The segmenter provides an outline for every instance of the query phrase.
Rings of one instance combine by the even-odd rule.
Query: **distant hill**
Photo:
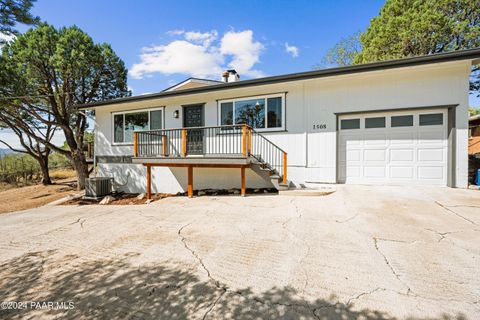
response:
[[[0,156],[2,156],[14,153],[16,153],[10,149],[6,148],[0,148]]]

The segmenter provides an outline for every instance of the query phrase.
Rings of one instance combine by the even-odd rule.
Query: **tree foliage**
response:
[[[436,53],[480,47],[480,0],[387,0],[381,10],[379,15],[372,19],[366,31],[358,35],[354,35],[341,41],[328,51],[323,60],[339,66],[357,64],[432,54]],[[480,97],[480,66],[473,66],[470,84],[470,90]],[[359,38],[359,42],[354,41]]]
[[[0,88],[2,96],[10,97],[9,103],[20,111],[25,112],[44,125],[52,125],[62,130],[65,136],[68,149],[63,149],[36,135],[37,139],[51,149],[64,155],[71,160],[79,178],[79,187],[83,188],[83,183],[88,171],[83,151],[85,132],[88,125],[86,114],[78,111],[76,105],[131,95],[127,85],[127,71],[123,63],[108,44],[97,44],[85,33],[76,26],[57,29],[45,23],[26,32],[4,47],[0,63]],[[32,132],[27,133],[34,136]]]
[[[366,31],[361,35],[362,51],[356,56],[355,63],[363,63],[444,52],[472,48],[480,46],[480,0],[387,0],[379,15],[371,20],[370,24]]]
[[[341,40],[333,47],[329,49],[325,55],[322,60],[322,64],[325,65],[345,66],[353,64],[357,55],[361,52],[361,47],[360,38],[361,32],[358,32],[350,36]]]
[[[40,21],[39,17],[33,16],[30,12],[31,9],[35,0],[0,0],[0,33],[8,35],[15,34],[16,32],[15,26],[18,23],[29,25],[36,24]]]

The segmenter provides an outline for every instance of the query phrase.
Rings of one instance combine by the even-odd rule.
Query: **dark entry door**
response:
[[[183,124],[185,128],[194,127],[204,127],[204,105],[193,105],[191,106],[183,106]],[[187,129],[187,154],[195,155],[196,154],[200,155],[204,153],[204,135],[202,129]]]

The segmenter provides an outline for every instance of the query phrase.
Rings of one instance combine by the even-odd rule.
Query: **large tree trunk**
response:
[[[52,183],[49,173],[48,162],[48,155],[49,153],[48,152],[46,156],[41,155],[37,160],[40,166],[42,177],[41,183],[44,185],[51,185]]]
[[[72,165],[76,171],[77,177],[77,190],[83,190],[85,187],[85,181],[88,177],[89,176],[88,171],[88,166],[83,151],[75,150],[76,151],[72,152],[72,156],[71,161]]]

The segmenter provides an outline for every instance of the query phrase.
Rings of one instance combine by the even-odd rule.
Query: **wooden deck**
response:
[[[235,168],[240,169],[241,181],[241,195],[245,196],[246,192],[245,169],[253,165],[260,165],[272,174],[278,174],[286,184],[287,154],[272,142],[247,125],[242,124],[225,126],[166,129],[134,132],[134,155],[132,163],[145,165],[147,172],[147,197],[151,199],[151,168],[156,166],[171,167],[187,167],[188,191],[188,196],[193,197],[193,168]]]

